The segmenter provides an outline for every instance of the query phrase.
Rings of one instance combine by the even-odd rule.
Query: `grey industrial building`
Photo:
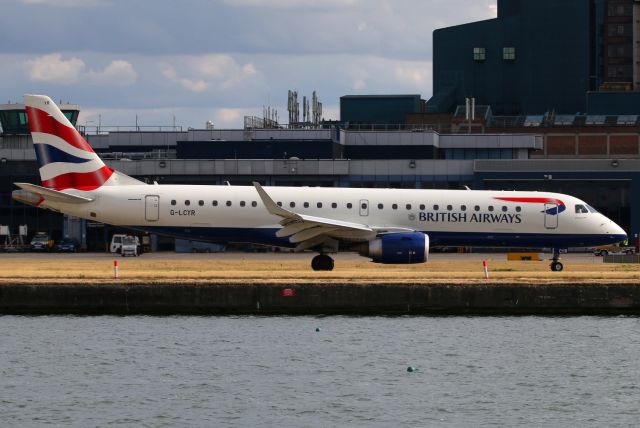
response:
[[[563,192],[585,200],[622,226],[632,237],[640,231],[640,97],[639,93],[640,4],[631,0],[580,0],[550,1],[498,0],[498,18],[434,31],[434,96],[426,101],[419,95],[347,95],[340,98],[341,120],[311,128],[307,126],[265,127],[251,125],[241,129],[127,131],[85,130],[89,142],[110,167],[151,183],[248,184],[255,180],[268,185],[306,185],[368,187],[510,189]],[[0,223],[16,231],[19,224],[27,224],[30,231],[46,230],[56,238],[70,234],[80,239],[90,250],[102,249],[113,229],[82,220],[64,219],[58,214],[23,205],[10,199],[14,181],[39,182],[35,157],[22,105],[11,104],[0,106]],[[75,125],[78,106],[66,105],[62,108]],[[467,113],[465,98],[476,98],[472,119]]]

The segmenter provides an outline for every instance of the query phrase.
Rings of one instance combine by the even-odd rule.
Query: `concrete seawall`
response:
[[[182,285],[98,284],[47,284],[37,285],[8,284],[0,286],[0,314],[156,314],[160,315],[181,314],[289,314],[293,315],[322,314],[400,315],[405,314],[502,314],[506,315],[529,314],[567,315],[572,314],[640,314],[640,285],[630,284],[587,285],[579,284],[527,285],[520,284],[474,285],[431,284],[427,285],[401,284],[299,284],[288,286],[277,284],[204,284]]]

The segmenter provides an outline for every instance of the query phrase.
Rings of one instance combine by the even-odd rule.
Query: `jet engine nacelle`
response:
[[[410,264],[427,262],[429,250],[429,238],[427,234],[416,232],[411,233],[401,233],[385,234],[369,242],[367,251],[360,254],[371,258],[373,262],[388,264]]]

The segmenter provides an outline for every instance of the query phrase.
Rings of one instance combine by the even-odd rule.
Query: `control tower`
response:
[[[2,134],[7,135],[21,135],[30,133],[27,116],[24,104],[14,103],[7,104],[0,104],[0,129]],[[63,103],[59,103],[58,105],[64,114],[75,128],[80,110],[79,106],[75,104]]]

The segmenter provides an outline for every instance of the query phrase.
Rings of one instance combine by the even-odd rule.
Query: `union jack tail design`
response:
[[[81,135],[73,126],[57,106],[49,97],[41,95],[24,95],[24,101],[37,159],[42,186],[57,190],[71,189],[84,190],[93,190],[107,184],[115,184],[111,179],[115,172],[105,165]]]

